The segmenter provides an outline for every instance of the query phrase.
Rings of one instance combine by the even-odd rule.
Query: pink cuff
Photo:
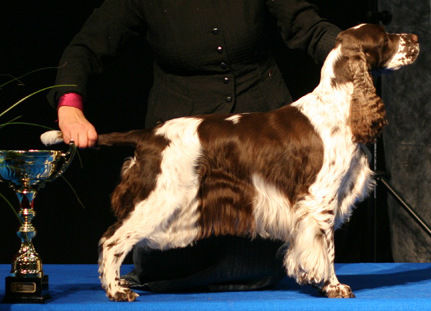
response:
[[[58,103],[57,109],[63,106],[66,106],[78,108],[78,109],[83,110],[83,100],[81,95],[74,93],[68,93],[61,96]]]

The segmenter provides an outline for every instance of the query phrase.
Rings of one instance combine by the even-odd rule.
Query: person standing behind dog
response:
[[[101,7],[95,10],[78,33],[64,51],[57,74],[56,84],[74,84],[76,87],[61,87],[52,89],[48,96],[52,105],[58,105],[58,122],[66,143],[73,139],[79,148],[92,147],[97,140],[97,131],[84,115],[83,108],[87,94],[87,85],[91,76],[102,73],[105,63],[116,56],[120,47],[130,40],[139,36],[145,36],[154,54],[154,80],[148,99],[145,126],[150,127],[175,117],[211,113],[235,113],[272,110],[293,101],[269,48],[268,35],[270,18],[275,20],[284,41],[290,49],[301,49],[308,53],[316,63],[322,63],[333,46],[340,29],[319,16],[316,7],[308,2],[297,0],[156,0],[105,0]],[[222,238],[204,242],[190,250],[171,251],[152,255],[137,247],[133,252],[136,272],[131,281],[137,284],[143,283],[146,275],[151,274],[153,279],[161,279],[163,267],[156,273],[154,266],[170,260],[176,264],[183,259],[187,261],[176,283],[152,283],[151,289],[168,290],[197,286],[204,284],[219,284],[210,288],[220,290],[261,288],[272,284],[285,274],[279,257],[275,262],[275,254],[281,245],[277,242],[255,240]],[[152,273],[144,269],[145,265],[154,267]],[[201,261],[207,261],[211,268],[201,266]],[[192,261],[193,253],[198,260]]]
[[[316,7],[304,1],[292,0],[234,0],[201,1],[195,0],[157,1],[123,0],[106,0],[100,8],[96,9],[65,50],[61,59],[55,84],[76,84],[76,87],[55,88],[48,94],[52,106],[59,102],[58,113],[59,126],[67,143],[73,137],[78,147],[91,147],[97,139],[97,131],[85,117],[82,111],[86,96],[87,83],[91,76],[101,73],[107,60],[116,56],[119,48],[132,38],[144,35],[152,48],[154,59],[154,81],[147,104],[146,126],[150,127],[158,122],[181,116],[207,113],[264,111],[277,108],[291,101],[291,97],[273,57],[270,52],[267,33],[269,14],[275,17],[282,36],[289,48],[306,50],[316,63],[322,63],[333,46],[339,29],[317,15]]]

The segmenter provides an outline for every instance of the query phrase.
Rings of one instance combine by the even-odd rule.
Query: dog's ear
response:
[[[352,140],[357,143],[362,143],[364,144],[374,142],[381,133],[386,123],[386,115],[384,105],[382,99],[377,95],[370,72],[365,53],[359,48],[348,56],[348,64],[353,81],[354,88],[350,105],[350,115],[348,121],[353,135]]]

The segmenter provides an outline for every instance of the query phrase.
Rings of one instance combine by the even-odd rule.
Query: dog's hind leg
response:
[[[149,249],[167,249],[187,246],[196,240],[199,231],[197,225],[198,218],[197,213],[197,201],[194,197],[183,206],[172,206],[168,199],[160,201],[156,204],[154,196],[150,196],[147,200],[138,203],[134,211],[129,216],[110,227],[101,239],[99,245],[99,270],[102,286],[104,288],[109,299],[117,301],[134,301],[138,295],[128,288],[121,286],[120,273],[120,267],[125,257],[135,244],[142,240],[145,242]]]
[[[123,228],[123,222],[119,220],[116,224],[112,225],[100,240],[99,243],[99,276],[101,280],[102,286],[105,290],[108,298],[117,301],[133,301],[139,296],[129,289],[121,286],[120,273],[120,266],[128,252],[132,249],[133,245],[137,243],[136,239],[132,237],[132,233],[127,233]],[[122,236],[123,232],[127,234],[126,237]]]

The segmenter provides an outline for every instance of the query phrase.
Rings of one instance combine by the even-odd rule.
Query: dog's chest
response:
[[[345,122],[337,122],[335,117],[328,120],[325,116],[325,122],[321,121],[318,116],[310,114],[311,121],[316,131],[322,139],[324,148],[324,155],[323,164],[314,184],[310,188],[310,195],[321,202],[322,210],[329,210],[333,211],[336,217],[335,222],[336,227],[349,218],[356,202],[363,200],[367,195],[372,184],[372,172],[369,167],[368,157],[364,146],[357,144],[352,141],[352,132]]]
[[[322,187],[326,188],[328,192],[330,200],[334,199],[331,204],[331,201],[327,202],[328,208],[334,210],[336,216],[335,223],[335,227],[337,227],[349,218],[356,204],[364,199],[367,195],[372,186],[372,172],[369,166],[369,160],[367,155],[364,151],[365,146],[353,144],[341,145],[336,147],[332,150],[327,150],[325,153],[327,159],[324,163],[324,167],[322,173]]]

